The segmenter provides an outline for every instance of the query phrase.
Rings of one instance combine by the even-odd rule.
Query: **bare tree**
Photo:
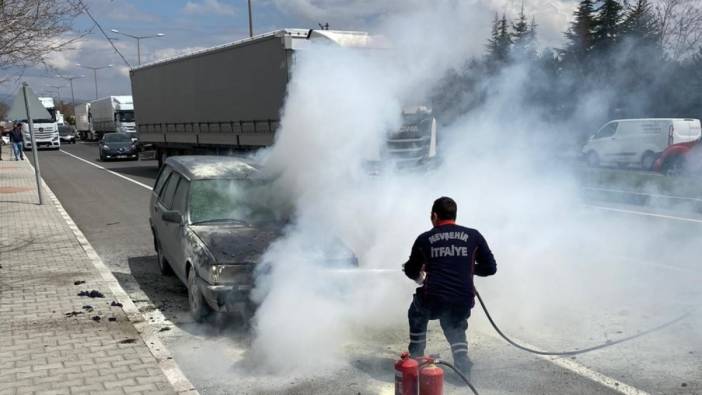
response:
[[[698,51],[702,43],[702,6],[698,0],[658,0],[655,9],[656,15],[659,25],[659,29],[662,35],[663,46],[670,56],[676,59],[683,59],[688,58]]]
[[[83,6],[80,0],[0,0],[0,69],[15,66],[21,67],[43,63],[47,54],[66,49],[68,45],[78,38],[67,38],[63,34],[71,30],[71,24],[74,18],[82,12]]]

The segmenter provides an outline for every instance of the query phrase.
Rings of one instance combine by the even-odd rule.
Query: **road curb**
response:
[[[109,269],[101,259],[85,236],[64,208],[46,182],[42,179],[42,187],[45,194],[51,201],[69,227],[94,266],[98,271],[117,301],[122,304],[122,308],[126,315],[137,331],[150,352],[156,359],[159,367],[176,392],[180,394],[198,395],[198,392],[184,374],[175,361],[169,351],[157,336],[155,331],[149,324]],[[34,173],[34,166],[27,160],[26,162]]]

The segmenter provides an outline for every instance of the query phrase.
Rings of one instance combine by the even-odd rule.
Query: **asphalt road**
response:
[[[492,296],[491,305],[499,307],[493,313],[508,333],[513,333],[542,349],[572,348],[635,333],[690,311],[691,315],[664,329],[622,345],[580,356],[562,359],[542,358],[516,350],[495,336],[482,317],[471,318],[471,356],[477,363],[472,377],[481,394],[515,393],[580,394],[646,394],[702,394],[702,336],[700,315],[686,301],[700,299],[698,263],[687,259],[669,260],[654,248],[648,256],[635,256],[627,253],[626,242],[613,252],[592,251],[592,260],[580,264],[589,265],[600,260],[632,261],[640,265],[634,278],[598,289],[597,295],[573,291],[578,286],[554,287],[554,295],[529,303],[550,306],[529,312],[540,326],[529,328],[512,324],[507,309],[506,292],[483,291]],[[356,394],[393,393],[393,361],[407,345],[404,325],[388,331],[365,333],[358,342],[347,346],[347,362],[339,371],[320,366],[317,376],[273,375],[247,362],[251,335],[236,317],[215,317],[208,323],[197,325],[188,316],[185,287],[172,277],[163,277],[158,273],[148,221],[149,190],[157,174],[156,161],[116,162],[102,163],[97,160],[97,147],[90,142],[63,146],[61,151],[40,151],[42,175],[76,223],[140,309],[156,328],[186,375],[201,393],[343,393]],[[646,210],[629,206],[600,204],[584,209],[587,215],[612,219],[613,233],[625,240],[627,228],[654,226],[678,242],[673,248],[701,242],[702,218],[686,215],[694,221],[678,221],[672,213],[646,215]],[[454,378],[449,378],[445,393],[467,393]],[[430,329],[430,344],[445,344],[437,325]],[[583,283],[602,281],[605,271],[597,269]],[[649,298],[632,298],[642,293],[651,293]],[[451,355],[443,345],[440,354]]]

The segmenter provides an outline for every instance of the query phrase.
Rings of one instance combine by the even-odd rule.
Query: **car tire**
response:
[[[599,167],[600,163],[599,155],[594,151],[589,151],[591,152],[588,152],[586,160],[589,167]]]
[[[159,268],[160,273],[165,276],[169,276],[173,275],[173,271],[170,265],[164,257],[160,247],[160,243],[156,239],[154,235],[154,242],[157,255],[157,261]]]
[[[672,177],[682,175],[685,171],[685,158],[679,155],[673,157],[666,161],[663,171],[666,176],[670,176]]]
[[[647,170],[652,170],[654,165],[657,158],[655,154],[652,152],[646,152],[642,157],[641,161],[641,165],[642,169]]]
[[[197,284],[197,276],[195,268],[190,268],[187,279],[188,299],[189,306],[191,315],[196,322],[203,322],[207,316],[211,313],[211,309],[204,298]]]

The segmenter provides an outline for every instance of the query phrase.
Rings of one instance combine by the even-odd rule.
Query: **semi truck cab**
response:
[[[134,113],[133,109],[128,110],[116,110],[114,117],[115,121],[116,131],[129,134],[132,138],[133,142],[137,140],[135,120]]]
[[[56,110],[53,98],[49,97],[39,97],[38,99],[51,115],[51,119],[33,119],[33,128],[35,140],[38,148],[47,147],[45,148],[60,149],[60,142],[58,126],[56,118]],[[27,120],[24,120],[19,120],[23,123],[22,130],[23,140],[23,145],[25,149],[32,149],[32,142]]]

